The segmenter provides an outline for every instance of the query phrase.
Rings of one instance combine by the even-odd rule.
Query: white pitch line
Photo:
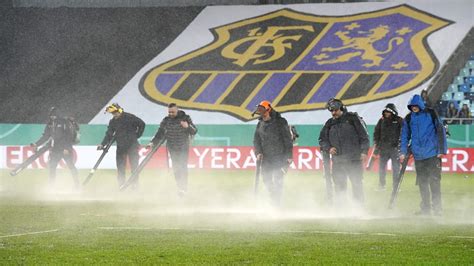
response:
[[[185,228],[158,228],[155,230],[170,231],[185,231],[202,232],[216,231],[231,232],[227,230],[222,230],[210,228],[191,228],[193,229]]]
[[[134,227],[98,227],[98,229],[107,230],[149,230],[168,231],[197,231],[195,232],[204,231],[218,231],[218,229],[208,228],[196,228],[192,229],[182,228],[154,228]]]
[[[334,234],[353,235],[367,235],[386,236],[397,236],[396,234],[386,233],[368,233],[354,232],[334,231],[313,231],[295,230],[288,230],[284,231],[273,231],[269,233],[306,233],[325,234]]]
[[[308,233],[326,234],[338,234],[355,235],[362,235],[365,233],[355,232],[351,232],[335,231],[305,231]]]
[[[59,229],[55,229],[53,230],[39,231],[35,232],[23,233],[19,234],[15,234],[0,236],[0,238],[4,238],[15,237],[29,235],[41,234],[46,233],[55,232],[59,231]]]
[[[169,231],[180,231],[203,232],[215,232],[219,231],[226,232],[246,232],[244,231],[234,230],[230,230],[210,228],[172,228],[174,227],[168,228],[154,228],[132,227],[98,227],[99,229],[108,230],[146,230]],[[299,230],[285,230],[283,231],[260,231],[260,233],[295,233],[299,234],[303,233],[324,234],[329,234],[352,235],[366,235],[387,236],[397,236],[396,234],[386,233],[367,233],[355,232],[333,231],[313,231],[307,230],[309,231]]]
[[[373,233],[369,235],[384,236],[396,236],[396,234],[386,233]]]
[[[149,230],[152,228],[140,227],[98,227],[98,229],[109,230]]]
[[[218,229],[206,228],[199,228],[195,230],[199,231],[218,231]]]
[[[244,231],[234,230],[230,230],[211,228],[184,228],[172,227],[160,228],[138,227],[114,227],[108,226],[110,227],[98,227],[98,229],[109,230],[145,230],[168,231],[180,231],[203,232],[246,232]],[[397,236],[396,234],[384,233],[367,233],[355,232],[333,231],[313,231],[307,230],[309,231],[299,230],[284,230],[282,231],[259,231],[260,233],[275,234],[281,233],[292,234],[300,234],[304,233],[309,234],[326,234],[349,235],[364,235],[385,236]]]
[[[361,235],[365,233],[354,232],[350,232],[334,231],[315,231],[307,230],[309,231],[299,230],[285,230],[283,231],[261,231],[264,233],[305,233],[324,234],[336,234],[355,235]]]
[[[454,238],[467,239],[474,239],[474,236],[447,236],[450,238]]]

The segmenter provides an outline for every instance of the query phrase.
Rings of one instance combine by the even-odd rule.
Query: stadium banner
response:
[[[255,164],[256,158],[252,146],[215,147],[203,146],[193,146],[190,150],[188,167],[191,169],[232,169],[236,170],[241,169],[255,169]],[[442,160],[442,170],[445,172],[474,173],[474,148],[449,148],[448,153]],[[294,147],[293,158],[294,162],[290,166],[292,169],[301,171],[322,170],[323,165],[322,160],[322,156],[318,147],[306,147],[299,146]],[[13,169],[33,154],[32,148],[28,146],[0,146],[0,152],[2,160],[0,162],[0,168],[4,168]],[[97,151],[95,146],[78,146],[74,148],[75,150],[75,156],[76,167],[80,169],[88,169],[92,167],[100,155],[100,151]],[[165,169],[171,167],[171,162],[164,147],[159,149],[147,166],[148,169]],[[99,169],[115,169],[115,147],[111,147],[109,152],[104,159]],[[43,169],[47,167],[48,153],[45,153],[32,164],[28,168],[35,169]],[[144,158],[148,152],[144,147],[139,150],[140,159]],[[413,172],[413,160],[406,169]],[[65,165],[62,160],[59,166],[64,169]],[[378,171],[376,162],[372,171]]]
[[[148,123],[157,124],[161,118],[158,114],[166,114],[167,103],[174,102],[190,114],[196,124],[242,124],[255,121],[251,114],[256,104],[263,100],[271,101],[276,110],[282,112],[291,124],[323,124],[328,116],[324,104],[332,97],[340,98],[349,106],[348,110],[357,112],[371,125],[375,125],[379,117],[378,113],[389,102],[394,103],[404,116],[408,111],[406,104],[411,96],[426,87],[439,69],[446,61],[472,26],[472,10],[447,2],[426,3],[413,1],[408,4],[388,3],[306,4],[253,6],[207,6],[174,41],[139,70],[109,102],[117,102],[127,111],[136,115]],[[106,124],[111,117],[99,110],[89,124]]]

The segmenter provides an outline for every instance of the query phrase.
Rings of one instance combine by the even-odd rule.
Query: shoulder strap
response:
[[[405,116],[405,120],[408,126],[410,126],[411,116],[411,112],[409,113]]]
[[[436,121],[438,117],[438,116],[435,110],[431,108],[427,108],[427,109],[431,116],[433,124],[436,125]]]

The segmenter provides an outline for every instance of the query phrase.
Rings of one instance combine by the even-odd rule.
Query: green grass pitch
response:
[[[80,193],[71,191],[72,181],[68,171],[59,171],[55,189],[47,188],[47,170],[26,170],[15,177],[10,177],[7,170],[1,170],[0,178],[0,265],[85,264],[263,264],[431,264],[474,265],[474,175],[444,174],[442,181],[442,195],[444,212],[442,217],[419,217],[414,215],[420,200],[413,173],[407,173],[395,210],[387,210],[390,191],[375,191],[378,176],[374,173],[366,173],[364,180],[366,203],[365,210],[353,212],[349,209],[338,211],[326,204],[324,180],[320,171],[297,172],[291,170],[285,178],[283,206],[278,210],[271,208],[263,183],[256,198],[253,193],[254,171],[218,171],[190,170],[189,192],[184,199],[178,199],[173,174],[166,170],[147,170],[141,175],[140,188],[135,191],[118,192],[115,171],[99,170],[88,185]],[[80,171],[82,179],[87,175],[88,171]],[[389,173],[387,183],[390,189],[391,179]]]

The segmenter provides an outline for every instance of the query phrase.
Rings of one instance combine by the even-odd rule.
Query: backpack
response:
[[[365,130],[366,132],[367,130],[367,126],[365,122],[361,116],[359,116],[357,112],[346,112],[349,114],[358,118],[362,125]],[[355,126],[354,122],[350,117],[348,120],[352,126]]]
[[[73,117],[67,117],[65,118],[66,122],[66,130],[70,140],[72,140],[73,145],[74,144],[76,144],[80,143],[80,129],[79,125],[75,120]]]
[[[348,121],[355,129],[355,123],[353,119],[357,117],[361,123],[362,127],[364,128],[366,132],[368,132],[366,123],[365,122],[361,116],[359,116],[357,112],[350,112],[346,111],[346,115],[347,113],[349,116]],[[332,126],[331,123],[329,123],[328,131]],[[327,121],[329,121],[334,118],[331,118],[331,119]]]

